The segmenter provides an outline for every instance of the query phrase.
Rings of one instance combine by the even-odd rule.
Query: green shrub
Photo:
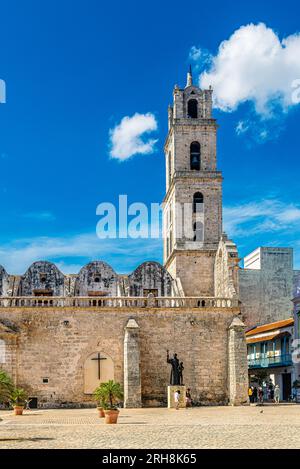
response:
[[[95,400],[98,402],[99,406],[103,407],[106,410],[117,410],[117,405],[123,398],[123,393],[122,388],[120,384],[113,381],[114,380],[110,380],[105,383],[101,383],[95,390],[93,395]]]
[[[0,370],[0,403],[3,403],[9,401],[12,392],[14,387],[13,384],[12,380],[9,374],[3,370]]]

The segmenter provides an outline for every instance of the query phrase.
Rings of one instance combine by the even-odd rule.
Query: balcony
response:
[[[261,368],[284,367],[293,365],[292,356],[291,354],[280,354],[282,355],[266,357],[268,356],[262,356],[258,358],[254,359],[248,359],[248,368],[250,369]]]
[[[239,303],[237,299],[210,297],[196,298],[198,297],[75,297],[40,297],[0,297],[0,308],[62,308],[66,307],[75,308],[131,308],[198,308],[235,308],[239,307]]]

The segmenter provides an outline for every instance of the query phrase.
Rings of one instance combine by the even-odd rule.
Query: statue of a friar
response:
[[[176,353],[174,353],[173,358],[170,358],[169,354],[169,350],[167,350],[167,363],[171,364],[172,368],[171,367],[170,381],[170,385],[180,385],[180,364]]]

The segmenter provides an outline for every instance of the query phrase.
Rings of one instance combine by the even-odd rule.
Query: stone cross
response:
[[[105,357],[101,357],[100,353],[98,352],[97,356],[96,358],[92,358],[92,360],[97,360],[98,364],[98,378],[100,381],[101,367],[101,360],[106,360],[106,358]]]

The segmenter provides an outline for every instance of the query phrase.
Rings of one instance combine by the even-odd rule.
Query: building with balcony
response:
[[[300,403],[300,287],[294,290],[295,295],[293,300],[294,310],[294,333],[293,354],[293,358],[295,375],[295,379],[299,382],[298,386],[297,399]]]
[[[279,385],[281,392],[281,400],[285,401],[289,400],[292,394],[292,385],[296,378],[293,362],[292,351],[292,346],[294,338],[294,319],[290,318],[285,320],[275,322],[252,328],[246,332],[247,350],[248,365],[250,382],[255,382],[258,377],[265,375],[264,384],[265,398],[268,398],[268,382],[274,386]]]

